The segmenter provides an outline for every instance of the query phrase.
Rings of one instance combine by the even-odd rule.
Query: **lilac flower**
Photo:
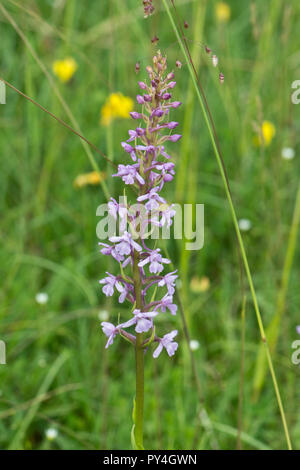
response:
[[[143,136],[145,134],[145,130],[141,128],[136,128],[136,130],[129,130],[128,132],[130,137],[127,141],[127,143],[132,141],[139,137]]]
[[[176,212],[173,208],[173,205],[163,208],[161,220],[160,222],[161,226],[167,225],[167,227],[170,227],[172,223],[172,218],[175,216]]]
[[[118,290],[120,293],[119,300],[118,298],[119,303],[123,303],[127,297],[127,296],[129,293],[129,288],[127,284],[123,285],[121,285],[121,289],[118,289]]]
[[[164,347],[170,357],[174,355],[178,347],[178,343],[174,341],[173,340],[175,336],[176,336],[178,332],[177,330],[173,330],[173,331],[163,336],[163,338],[158,338],[157,340],[159,343],[158,347],[157,347],[153,353],[153,358],[157,358],[160,354]]]
[[[175,215],[176,213],[177,212],[173,209],[174,205],[168,205],[165,203],[158,206],[159,205],[155,206],[148,210],[151,210],[154,217],[151,218],[151,223],[152,221],[154,225],[161,227],[162,227],[166,224],[169,228],[172,224],[172,219]],[[157,211],[161,216],[161,218],[158,222]]]
[[[138,197],[137,199],[139,202],[147,200],[149,201],[145,204],[146,209],[149,211],[156,209],[161,205],[158,203],[166,203],[166,202],[162,197],[158,195],[157,190],[157,188],[153,188],[147,193],[143,195]]]
[[[114,288],[115,288],[120,292],[122,292],[123,289],[121,284],[117,279],[116,277],[111,274],[107,272],[108,276],[100,280],[99,283],[104,285],[102,289],[103,293],[107,296],[112,296],[114,292]]]
[[[115,246],[113,246],[106,244],[100,242],[99,245],[101,245],[105,247],[101,249],[100,252],[105,255],[110,256],[110,255],[119,262],[123,261],[124,260],[124,256],[120,256],[120,255],[116,250]]]
[[[122,325],[122,327],[126,328],[136,324],[135,330],[137,333],[148,332],[152,327],[153,329],[153,318],[158,315],[158,311],[142,312],[141,313],[140,309],[135,309],[133,312],[134,317]]]
[[[168,309],[172,315],[176,315],[177,309],[177,305],[175,304],[173,304],[173,297],[170,295],[166,294],[162,299],[159,304],[159,308],[160,307],[162,312],[165,312],[167,308]]]
[[[122,142],[121,144],[125,151],[130,154],[131,157],[133,161],[136,161],[137,159],[134,149],[131,145],[125,142]]]
[[[113,236],[108,239],[113,243],[117,245],[114,246],[116,251],[120,256],[129,255],[133,249],[139,252],[143,250],[142,249],[140,245],[134,241],[131,234],[126,231],[125,231],[123,235],[121,236]]]
[[[176,273],[177,271],[176,269],[175,271],[168,273],[158,282],[159,287],[166,286],[168,290],[168,294],[171,296],[174,294],[175,290],[175,280],[179,277],[173,273]]]
[[[119,164],[118,167],[118,173],[111,176],[120,176],[125,183],[126,184],[133,184],[135,183],[135,179],[142,185],[146,184],[142,176],[138,173],[139,164],[137,165],[127,165]]]
[[[102,322],[101,325],[104,333],[108,338],[108,340],[105,347],[107,349],[112,343],[113,345],[114,338],[118,333],[119,335],[119,329],[109,322]]]
[[[155,249],[157,250],[153,250],[146,255],[146,258],[139,262],[138,265],[139,267],[143,267],[147,264],[150,263],[149,270],[150,272],[155,274],[159,273],[164,269],[163,264],[168,264],[171,262],[167,258],[163,258],[161,254],[160,253],[160,249]]]
[[[111,198],[107,205],[108,205],[108,212],[116,221],[118,214],[121,219],[126,219],[126,217],[128,213],[127,207],[125,205],[121,205],[117,203],[117,201],[113,198]]]

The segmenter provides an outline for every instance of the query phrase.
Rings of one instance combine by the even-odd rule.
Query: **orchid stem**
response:
[[[136,359],[136,391],[135,414],[135,440],[138,449],[143,449],[143,426],[144,404],[144,360],[143,337],[143,333],[137,333],[136,336],[135,355]],[[134,251],[133,276],[136,301],[136,308],[142,310],[141,284],[141,279],[138,265],[139,259],[139,255],[137,251]]]

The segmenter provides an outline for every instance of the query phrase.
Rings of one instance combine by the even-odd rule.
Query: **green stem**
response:
[[[135,440],[138,449],[143,449],[143,425],[144,403],[144,350],[142,346],[143,342],[143,333],[137,333],[136,338],[135,352],[136,362],[136,390],[135,413]],[[142,309],[141,284],[141,279],[138,265],[139,259],[139,254],[135,250],[134,254],[133,273],[134,287],[136,302],[136,309]]]
[[[267,343],[263,324],[250,269],[242,237],[239,229],[237,216],[235,210],[232,199],[228,182],[226,177],[225,170],[222,163],[222,159],[218,149],[211,122],[198,86],[192,65],[168,5],[167,0],[162,0],[177,39],[187,64],[195,89],[209,134],[223,182],[231,213],[244,266],[246,272],[255,310],[260,333],[265,349],[269,368],[272,378],[275,392],[280,412],[288,448],[290,451],[292,448],[287,423],[275,372],[269,348]]]

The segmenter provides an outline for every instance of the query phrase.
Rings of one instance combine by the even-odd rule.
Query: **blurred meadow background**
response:
[[[244,321],[238,250],[230,212],[210,141],[185,62],[161,2],[153,0],[157,13],[144,20],[141,0],[86,2],[75,0],[1,0],[0,5],[1,48],[0,76],[76,129],[118,164],[129,160],[120,146],[132,124],[128,118],[138,92],[137,81],[146,78],[145,67],[158,47],[167,54],[169,69],[175,69],[177,85],[173,95],[184,104],[171,116],[180,123],[181,142],[169,148],[176,163],[177,176],[168,187],[167,199],[177,203],[203,203],[205,207],[205,243],[202,251],[185,251],[184,240],[170,240],[167,245],[180,277],[179,291],[185,313],[189,340],[180,313],[166,323],[179,331],[179,349],[172,360],[164,353],[155,361],[147,354],[145,364],[145,447],[156,449],[285,449],[286,444],[273,385],[261,351],[259,331],[246,279],[246,299]],[[0,106],[1,150],[0,339],[6,342],[6,365],[0,365],[0,448],[5,449],[130,449],[132,399],[135,392],[134,350],[118,339],[108,351],[104,349],[106,339],[100,328],[101,320],[116,322],[119,312],[124,320],[129,309],[104,296],[98,282],[110,267],[107,258],[100,255],[96,233],[96,209],[109,195],[119,198],[120,187],[105,159],[51,117],[6,86],[6,104]],[[299,366],[292,364],[292,342],[300,338],[295,329],[300,323],[300,259],[298,230],[300,214],[299,149],[300,107],[291,103],[292,82],[300,78],[299,0],[175,1],[180,16],[189,26],[185,31],[215,122],[269,342],[294,448],[300,448],[299,391]],[[219,58],[219,67],[226,77],[223,86],[202,44],[207,44]],[[183,63],[181,69],[174,67],[177,60]],[[140,62],[140,72],[136,74],[135,63]]]

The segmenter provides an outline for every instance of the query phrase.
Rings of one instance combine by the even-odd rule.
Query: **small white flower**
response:
[[[198,340],[191,340],[190,343],[190,348],[192,351],[196,351],[198,348],[199,350],[200,344]]]
[[[100,310],[98,314],[98,317],[100,321],[107,321],[109,318],[109,314],[107,310]]]
[[[240,219],[238,222],[239,227],[241,231],[249,231],[251,229],[252,225],[251,221],[247,219]]]
[[[282,158],[286,160],[290,160],[294,158],[295,156],[295,150],[293,148],[289,147],[284,147],[281,154]]]
[[[36,294],[35,299],[38,304],[43,305],[47,303],[49,299],[48,294],[44,292],[39,292],[41,293]]]
[[[46,437],[49,441],[51,441],[55,439],[56,439],[57,435],[58,435],[58,431],[54,428],[48,428],[45,433]]]
[[[218,57],[216,55],[212,55],[212,63],[214,67],[217,67],[218,63]]]

